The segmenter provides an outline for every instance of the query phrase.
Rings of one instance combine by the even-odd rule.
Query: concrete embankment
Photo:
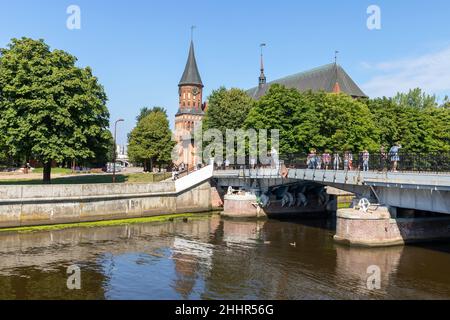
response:
[[[46,185],[0,186],[0,228],[46,225],[66,223],[91,222],[96,221],[154,216],[167,214],[205,212],[211,210],[211,184],[206,178],[191,187],[187,185],[180,189],[172,182],[165,182],[149,184],[103,184],[81,185]]]

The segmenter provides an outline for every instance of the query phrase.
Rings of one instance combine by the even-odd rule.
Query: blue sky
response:
[[[312,1],[222,0],[177,1],[135,0],[122,1],[110,0],[28,0],[0,1],[0,47],[5,47],[13,37],[43,38],[51,47],[65,50],[79,57],[79,66],[91,66],[105,88],[109,99],[108,106],[111,112],[111,121],[121,117],[126,120],[119,131],[119,143],[126,142],[126,134],[135,126],[135,118],[141,107],[159,105],[168,109],[171,122],[178,107],[177,88],[187,57],[191,25],[196,25],[195,40],[197,59],[207,95],[220,86],[246,88],[256,86],[259,73],[259,43],[268,43],[265,52],[266,76],[271,80],[332,62],[335,49],[340,51],[339,62],[369,96],[391,95],[396,92],[419,86],[442,98],[450,92],[450,26],[448,19],[450,4],[449,0],[378,0]],[[67,7],[73,4],[81,8],[81,30],[66,29]],[[381,8],[381,30],[369,30],[366,23],[368,6],[375,4]]]

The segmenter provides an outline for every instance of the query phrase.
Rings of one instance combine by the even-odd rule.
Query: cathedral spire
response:
[[[188,85],[197,85],[203,87],[203,85],[198,68],[195,56],[194,44],[193,39],[191,39],[190,48],[187,62],[182,77],[180,81],[179,86]],[[192,31],[190,32],[193,32],[193,28]],[[192,38],[192,33],[191,36]]]
[[[338,63],[338,57],[339,51],[336,50],[335,53],[334,63],[335,79],[335,83],[333,87],[333,93],[341,93],[341,90],[339,82],[339,67],[337,61]]]
[[[259,83],[259,87],[261,87],[265,85],[266,83],[266,77],[264,73],[264,68],[263,51],[263,47],[267,46],[265,45],[267,44],[263,43],[260,45],[261,51],[261,61],[260,72]]]

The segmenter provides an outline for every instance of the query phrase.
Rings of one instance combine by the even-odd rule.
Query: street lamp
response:
[[[113,155],[113,173],[112,182],[115,183],[116,181],[116,154],[117,150],[116,143],[117,125],[120,122],[124,122],[124,119],[117,119],[119,120],[115,121],[114,128],[114,136]]]

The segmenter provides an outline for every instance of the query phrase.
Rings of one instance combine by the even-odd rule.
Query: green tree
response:
[[[150,113],[139,121],[136,126],[129,135],[129,140],[128,153],[132,162],[143,163],[145,171],[153,171],[153,167],[156,165],[162,165],[170,163],[171,159],[171,153],[175,144],[172,140],[172,133],[169,127],[169,122],[166,114],[161,111],[156,111]]]
[[[105,130],[99,135],[93,138],[89,141],[89,145],[91,145],[95,156],[87,160],[90,162],[90,163],[99,167],[104,166],[107,162],[112,162],[114,157],[113,150],[115,150],[114,139],[112,134],[110,130]]]
[[[439,107],[434,96],[428,95],[419,89],[415,89],[406,94],[399,93],[393,98],[380,98],[368,100],[367,103],[376,121],[380,134],[380,138],[379,143],[389,147],[398,141],[402,144],[404,152],[421,153],[441,151],[447,151],[450,149],[449,140],[450,124],[449,117],[449,110],[443,106]]]
[[[406,106],[414,108],[421,109],[432,108],[437,106],[437,99],[435,95],[429,95],[421,90],[420,88],[416,88],[411,90],[407,93],[398,93],[393,99],[394,103],[401,106]]]
[[[276,84],[271,86],[267,94],[257,101],[256,101],[245,122],[245,128],[273,130],[279,130],[280,134],[280,153],[284,154],[297,153],[302,149],[298,142],[295,132],[298,124],[297,110],[306,103],[305,96],[295,89],[289,89],[280,85]],[[269,148],[270,146],[270,138],[269,140]]]
[[[378,143],[388,149],[401,139],[403,129],[398,125],[403,122],[403,108],[394,102],[392,98],[380,98],[370,99],[366,102],[376,122],[379,132],[379,138]]]
[[[137,121],[138,122],[148,115],[153,112],[162,112],[167,115],[167,111],[165,108],[157,106],[155,106],[151,108],[145,107],[141,108],[140,112],[136,119]]]
[[[35,40],[27,38],[21,39],[13,39],[6,49],[1,49],[0,64],[0,129],[2,133],[0,145],[4,145],[11,156],[24,155],[35,158],[44,164],[44,170],[43,179],[45,183],[50,183],[52,163],[72,159],[84,160],[95,156],[92,143],[97,143],[98,137],[102,136],[109,126],[109,113],[106,106],[107,97],[97,78],[93,76],[91,68],[80,68],[75,66],[77,59],[68,53],[60,50],[51,51],[48,45],[42,40]]]
[[[450,107],[450,98],[447,96],[446,96],[441,106],[441,107],[445,109],[449,109]]]
[[[222,87],[217,90],[214,90],[208,98],[208,107],[203,122],[203,129],[219,129],[224,135],[227,129],[241,129],[248,114],[253,105],[253,101],[243,90],[234,88],[228,90]]]
[[[378,148],[377,138],[379,134],[369,109],[364,103],[343,94],[333,94],[322,92],[311,92],[301,93],[294,89],[289,89],[280,85],[273,85],[265,96],[260,99],[250,113],[246,121],[246,126],[250,128],[263,129],[280,129],[280,152],[284,154],[308,152],[312,147],[322,151],[329,149],[343,150],[348,148],[354,151],[361,151],[365,149],[373,150]]]
[[[253,105],[254,101],[242,89],[233,88],[228,90],[224,87],[214,90],[208,98],[208,107],[204,118],[202,124],[203,131],[211,129],[219,130],[222,134],[223,141],[228,143],[227,138],[227,130],[233,130],[238,134],[237,130],[244,129],[244,123]],[[248,149],[248,139],[243,135],[237,134],[236,139],[238,140],[233,142],[234,146],[234,156],[244,157]],[[230,159],[231,154],[227,153],[225,142],[224,145],[223,155]],[[242,144],[246,148],[241,150],[237,150],[237,145]],[[205,147],[209,142],[204,141]],[[196,136],[201,132],[195,132]]]

